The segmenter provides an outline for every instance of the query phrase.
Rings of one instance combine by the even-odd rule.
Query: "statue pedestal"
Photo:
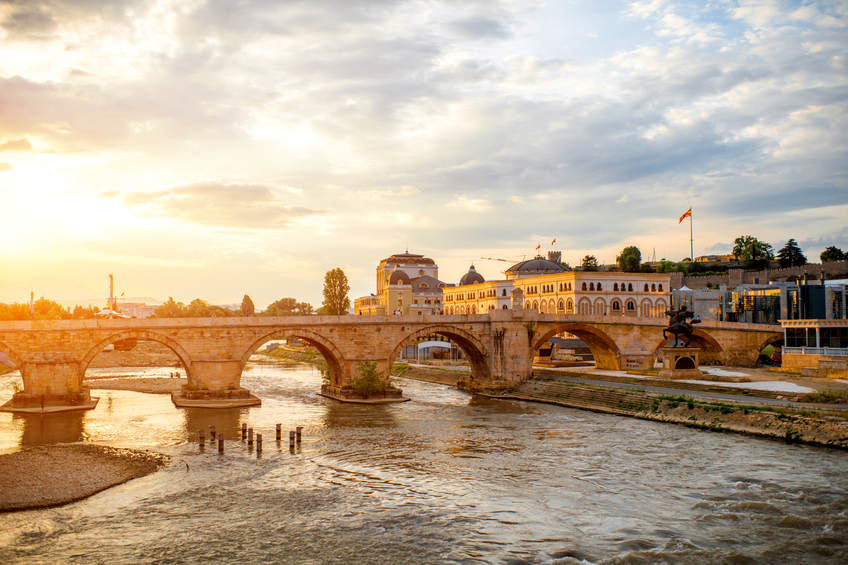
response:
[[[698,379],[703,375],[698,369],[700,348],[696,347],[664,347],[660,349],[663,367],[658,377],[670,379]]]

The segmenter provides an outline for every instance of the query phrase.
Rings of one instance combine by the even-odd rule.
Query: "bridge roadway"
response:
[[[582,339],[593,352],[598,368],[615,370],[653,367],[654,354],[666,341],[661,334],[667,323],[665,318],[547,314],[518,309],[471,315],[251,317],[215,318],[70,320],[0,322],[0,348],[20,369],[25,389],[15,395],[14,402],[22,406],[46,399],[47,404],[73,404],[89,394],[83,382],[88,364],[108,345],[132,339],[160,342],[170,348],[180,359],[188,377],[187,390],[218,394],[222,398],[240,398],[248,393],[240,385],[241,372],[252,354],[267,341],[284,338],[299,338],[320,351],[327,361],[329,369],[327,391],[334,395],[356,375],[361,361],[375,361],[387,379],[393,362],[405,346],[432,333],[449,338],[463,350],[469,360],[471,370],[470,389],[489,389],[508,386],[530,378],[532,361],[541,345],[559,332],[568,332]],[[780,325],[745,324],[707,321],[698,326],[691,343],[702,348],[701,361],[742,366],[754,364],[759,351],[768,344],[784,339]]]

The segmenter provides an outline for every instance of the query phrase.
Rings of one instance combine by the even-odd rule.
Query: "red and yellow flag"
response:
[[[681,223],[685,218],[690,217],[691,217],[691,206],[690,209],[681,216],[679,220],[679,223]]]
[[[554,245],[556,241],[556,239],[554,239],[551,244],[552,245]]]
[[[540,243],[535,249],[535,250],[539,250],[540,248]]]

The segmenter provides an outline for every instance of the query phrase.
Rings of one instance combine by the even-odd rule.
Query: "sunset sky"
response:
[[[677,219],[692,206],[696,255],[731,251],[733,239],[747,233],[780,248],[793,237],[812,262],[827,245],[848,249],[848,2],[724,1],[696,2],[576,0],[568,2],[181,0],[0,0],[0,281],[21,281],[48,274],[104,291],[113,272],[119,294],[238,303],[246,292],[260,308],[286,295],[320,305],[324,272],[340,266],[351,280],[351,299],[375,291],[375,269],[380,259],[406,249],[435,259],[443,281],[456,283],[472,261],[487,279],[500,278],[506,263],[483,261],[479,257],[522,258],[540,244],[546,252],[552,239],[572,266],[588,253],[610,263],[624,246],[637,245],[644,255],[679,260],[689,255],[689,224]],[[1,301],[26,301],[29,295],[0,297]]]

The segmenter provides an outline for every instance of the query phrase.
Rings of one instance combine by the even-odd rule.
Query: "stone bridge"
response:
[[[651,368],[656,350],[665,343],[662,334],[666,319],[540,313],[529,310],[493,310],[489,314],[471,315],[253,317],[219,318],[73,320],[0,322],[0,350],[20,369],[25,389],[15,395],[22,402],[46,395],[49,403],[63,403],[89,393],[84,384],[85,371],[94,357],[110,344],[130,339],[156,341],[170,348],[182,361],[190,390],[239,391],[241,374],[250,356],[267,341],[283,338],[299,338],[320,351],[329,365],[330,390],[338,390],[356,376],[359,361],[375,361],[387,379],[391,366],[405,346],[426,335],[437,334],[449,338],[462,349],[471,363],[471,389],[509,386],[530,377],[533,356],[550,337],[566,331],[582,339],[592,351],[599,369]],[[704,321],[697,328],[692,343],[702,348],[702,361],[733,365],[754,365],[759,351],[766,345],[783,339],[781,326]]]

